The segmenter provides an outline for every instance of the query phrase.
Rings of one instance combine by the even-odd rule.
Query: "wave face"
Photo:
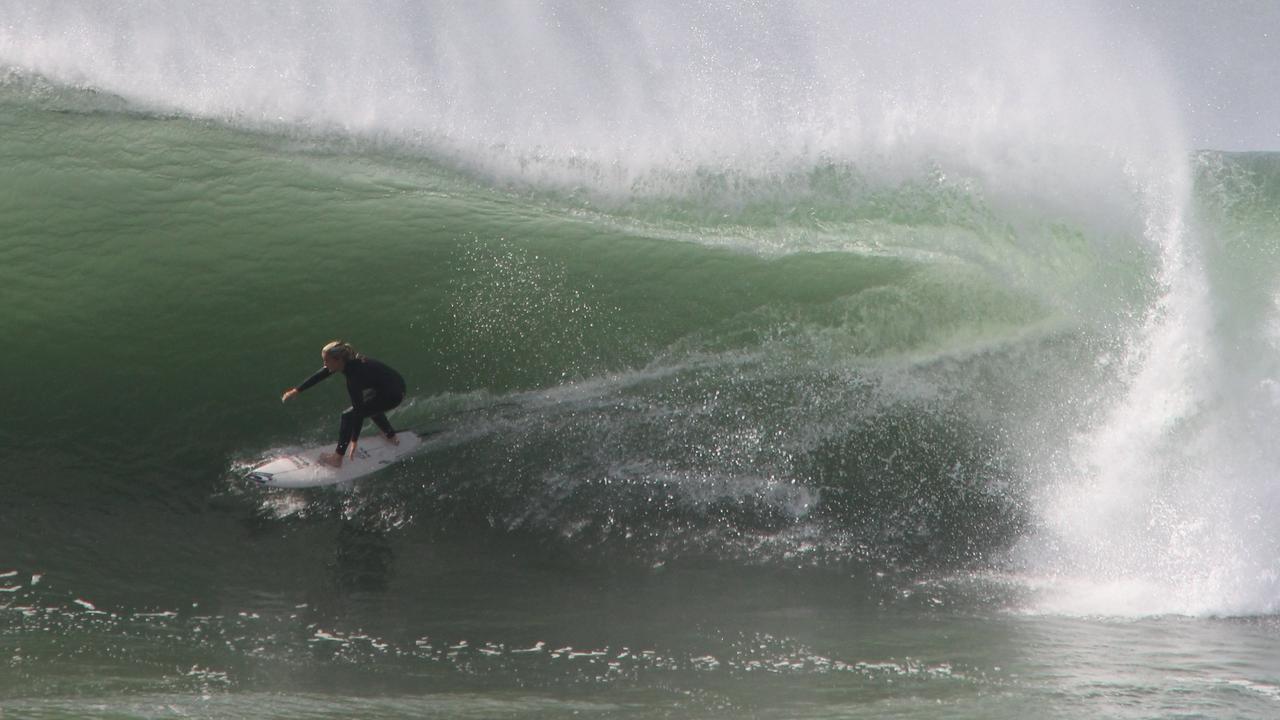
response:
[[[1275,600],[1274,426],[1276,158],[1187,152],[1158,58],[1085,8],[921,3],[879,8],[616,4],[599,10],[574,4],[296,4],[246,2],[179,9],[167,3],[7,5],[0,38],[4,240],[0,268],[7,306],[0,333],[23,350],[0,359],[6,377],[23,377],[0,424],[10,477],[0,526],[18,561],[137,608],[175,603],[167,577],[214,589],[244,571],[241,555],[220,541],[246,515],[261,534],[334,518],[398,538],[522,537],[553,555],[651,567],[695,557],[740,566],[801,564],[873,573],[1011,575],[1032,611],[1121,614],[1272,612]],[[341,335],[408,376],[412,401],[393,418],[402,425],[446,425],[429,454],[346,496],[253,494],[234,481],[234,469],[275,447],[325,439],[338,406],[326,387],[282,411],[273,399],[312,368],[316,347]],[[140,522],[173,550],[152,569],[129,575],[87,543],[136,550]],[[71,516],[85,529],[67,545],[36,544],[41,526]],[[251,572],[269,586],[277,560],[261,559]]]

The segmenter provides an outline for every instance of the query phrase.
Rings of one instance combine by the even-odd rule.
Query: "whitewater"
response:
[[[1280,428],[1280,155],[1192,148],[1164,51],[1102,4],[556,3],[0,3],[0,374],[5,380],[0,446],[0,715],[19,717],[1008,717],[1273,717],[1280,706],[1277,433]],[[279,394],[314,371],[319,347],[338,336],[399,369],[410,385],[396,425],[440,430],[413,459],[343,490],[265,491],[241,476],[264,456],[332,438],[345,395],[325,386],[284,407]]]

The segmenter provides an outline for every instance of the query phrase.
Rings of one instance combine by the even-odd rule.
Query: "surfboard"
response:
[[[279,488],[306,488],[332,485],[356,480],[386,467],[405,458],[421,447],[425,437],[434,433],[419,434],[413,431],[401,431],[397,433],[398,444],[393,444],[379,434],[364,438],[358,442],[354,458],[349,452],[341,467],[334,467],[320,463],[319,459],[322,454],[334,452],[332,443],[277,456],[255,467],[246,474],[246,479],[261,486]]]

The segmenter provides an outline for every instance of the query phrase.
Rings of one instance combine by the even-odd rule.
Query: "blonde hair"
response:
[[[323,346],[322,351],[323,356],[333,356],[341,358],[344,362],[359,359],[360,355],[350,344],[342,340],[335,340]]]

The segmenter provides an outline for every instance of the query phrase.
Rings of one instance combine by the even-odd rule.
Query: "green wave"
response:
[[[0,372],[23,379],[0,429],[5,437],[25,436],[33,417],[48,428],[12,454],[52,453],[40,493],[79,491],[89,482],[165,504],[221,486],[226,462],[276,445],[325,439],[342,399],[320,393],[282,411],[274,398],[313,369],[317,348],[340,336],[405,373],[412,399],[397,421],[428,424],[457,410],[457,398],[483,398],[457,423],[460,440],[431,461],[435,490],[378,500],[371,514],[418,507],[456,517],[496,517],[515,531],[593,535],[589,544],[635,552],[636,537],[656,538],[643,552],[715,551],[733,555],[768,541],[787,549],[798,527],[817,533],[830,558],[864,557],[871,546],[883,562],[969,561],[1008,543],[1027,519],[1019,464],[1096,411],[1117,379],[1106,358],[1118,359],[1158,290],[1140,218],[1078,212],[929,165],[904,178],[840,163],[766,176],[728,172],[666,174],[624,198],[557,186],[497,184],[426,148],[382,139],[235,125],[124,109],[93,94],[10,82],[0,102],[0,157],[10,171],[0,176],[0,283],[7,295],[0,333],[22,352],[3,355]],[[1204,219],[1243,243],[1274,231],[1272,157],[1202,157],[1199,193]],[[193,467],[196,488],[172,489],[166,467]],[[1268,260],[1274,247],[1265,243],[1235,263]],[[83,473],[109,457],[105,481]]]

